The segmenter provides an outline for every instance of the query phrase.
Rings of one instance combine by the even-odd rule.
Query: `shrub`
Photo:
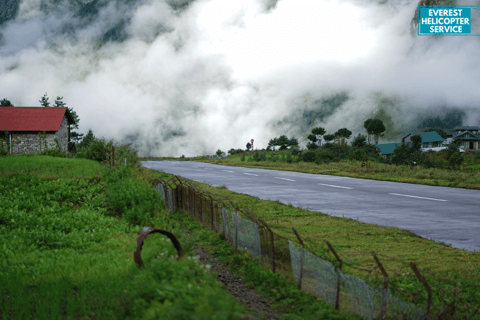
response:
[[[0,156],[4,156],[8,154],[8,153],[5,149],[3,145],[3,143],[4,142],[0,141]]]
[[[268,158],[266,158],[266,154],[263,152],[255,152],[253,155],[253,160],[258,162],[260,161],[264,161]]]
[[[309,150],[301,154],[301,160],[305,162],[314,162],[316,159],[316,153],[313,151]]]
[[[129,168],[122,169],[109,172],[107,171],[104,178],[107,183],[106,199],[109,210],[107,215],[119,217],[123,217],[129,224],[136,225],[147,225],[150,221],[154,214],[159,208],[162,201],[155,189],[144,183],[133,179],[132,175]]]
[[[348,159],[353,160],[362,161],[366,161],[368,160],[368,156],[364,149],[357,149],[347,157]]]

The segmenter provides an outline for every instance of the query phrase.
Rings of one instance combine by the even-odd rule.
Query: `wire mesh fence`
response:
[[[173,210],[179,210],[190,215],[200,223],[212,230],[223,235],[235,248],[249,253],[261,263],[269,266],[273,272],[279,272],[292,276],[300,289],[313,294],[337,309],[352,311],[366,319],[430,319],[431,291],[429,291],[428,306],[425,310],[392,294],[389,289],[390,281],[388,274],[374,252],[372,254],[379,270],[381,270],[384,277],[383,288],[376,288],[368,284],[361,278],[343,273],[341,268],[344,263],[330,243],[326,241],[328,248],[337,260],[332,262],[321,258],[306,250],[304,244],[297,231],[292,228],[299,241],[300,245],[295,245],[291,240],[274,233],[270,227],[261,219],[254,216],[246,210],[237,207],[228,198],[223,200],[204,189],[199,188],[185,180],[176,177],[168,182],[162,179],[154,179],[153,184],[162,197],[168,209]],[[422,277],[415,265],[411,267],[416,269],[418,278],[422,281]],[[250,219],[241,218],[241,213]],[[427,289],[429,284],[425,283]]]

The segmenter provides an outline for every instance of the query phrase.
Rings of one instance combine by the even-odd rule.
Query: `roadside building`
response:
[[[411,142],[411,137],[415,135],[419,135],[422,139],[422,148],[435,148],[442,147],[442,146],[446,140],[446,139],[442,138],[436,131],[433,131],[429,132],[410,133],[403,137],[401,141],[406,143]]]
[[[476,126],[459,126],[454,128],[452,138],[452,140],[459,140],[461,148],[467,152],[480,151],[480,127]]]
[[[7,151],[13,154],[28,153],[35,153],[46,148],[51,149],[59,147],[62,152],[69,151],[70,141],[70,125],[75,123],[67,107],[0,107],[0,139],[8,140],[10,147]],[[8,130],[8,136],[5,136],[4,130]],[[6,147],[4,142],[4,149]]]

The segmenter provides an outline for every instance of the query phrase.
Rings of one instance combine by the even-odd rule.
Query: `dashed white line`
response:
[[[246,175],[258,176],[259,175],[248,173],[243,173]]]
[[[227,170],[223,170],[221,171],[230,172],[235,172],[233,171]]]
[[[348,189],[352,189],[354,188],[348,187],[340,186],[325,184],[319,184],[321,183],[317,184],[320,185],[332,187],[339,188]]]
[[[277,177],[273,177],[276,179],[280,179],[290,181],[296,181],[294,180],[285,178]]]
[[[391,195],[401,196],[414,198],[430,200],[437,201],[444,201],[442,202],[448,201],[448,200],[432,198],[422,197],[418,196],[408,195],[393,193],[388,193]]]

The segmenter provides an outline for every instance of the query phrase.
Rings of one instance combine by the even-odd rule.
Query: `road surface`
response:
[[[453,247],[473,251],[480,251],[480,191],[456,188],[430,186],[334,176],[240,167],[235,167],[188,161],[142,161],[144,167],[177,175],[196,181],[215,186],[225,185],[229,190],[258,197],[267,200],[279,200],[283,203],[292,205],[313,211],[319,211],[334,216],[351,218],[366,223],[395,227],[411,231],[425,238],[449,244]]]

